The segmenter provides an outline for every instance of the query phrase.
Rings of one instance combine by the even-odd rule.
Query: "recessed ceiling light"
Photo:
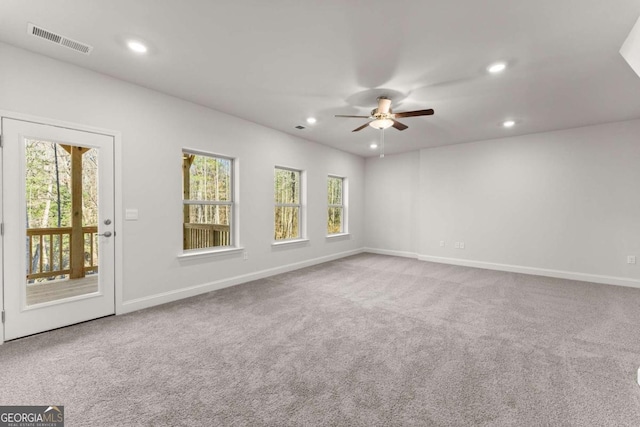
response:
[[[515,125],[515,121],[511,120],[508,120],[503,122],[503,127],[508,128],[510,128],[514,126]]]
[[[489,72],[494,74],[499,73],[505,70],[506,68],[506,63],[502,62],[498,62],[498,63],[491,64],[487,69]]]
[[[137,53],[146,53],[148,49],[144,44],[138,41],[134,41],[132,40],[127,42],[127,47],[128,45],[129,49]]]
[[[308,117],[306,120],[307,123],[310,124],[315,124],[317,121],[317,119],[313,117]]]
[[[371,149],[376,149],[378,147],[377,143],[371,143],[370,146]]]

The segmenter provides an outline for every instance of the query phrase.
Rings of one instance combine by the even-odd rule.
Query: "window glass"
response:
[[[327,181],[328,209],[328,215],[327,232],[329,235],[343,233],[345,232],[344,210],[344,178],[332,176],[329,176]]]
[[[232,222],[234,205],[233,198],[233,159],[211,155],[196,154],[184,151],[182,157],[183,166],[183,249],[187,250],[229,246],[234,244],[232,236]]]
[[[301,238],[300,222],[301,210],[301,171],[281,168],[276,167],[274,177],[275,218],[274,231],[274,240],[281,240]]]

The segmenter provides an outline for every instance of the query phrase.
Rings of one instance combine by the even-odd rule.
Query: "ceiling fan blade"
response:
[[[368,118],[371,116],[366,116],[348,115],[335,115],[335,117],[352,118]]]
[[[361,130],[365,128],[369,125],[369,122],[368,122],[363,125],[353,130],[352,132],[356,132]]]
[[[382,97],[378,99],[378,111],[376,111],[380,114],[385,114],[389,113],[391,103],[391,99],[383,98]]]
[[[395,120],[393,120],[392,128],[393,127],[401,132],[409,127]]]
[[[410,117],[419,116],[433,115],[435,110],[431,109],[426,109],[428,110],[421,110],[405,112],[395,113],[394,114],[396,118]]]

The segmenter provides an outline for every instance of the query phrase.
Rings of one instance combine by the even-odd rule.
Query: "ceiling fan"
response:
[[[378,98],[378,107],[372,110],[370,116],[342,115],[335,115],[335,117],[358,118],[363,118],[370,119],[371,121],[353,130],[352,132],[356,132],[370,126],[376,129],[385,129],[391,127],[393,127],[398,130],[403,131],[409,127],[395,120],[397,118],[404,118],[409,117],[433,115],[435,110],[431,109],[394,113],[393,113],[390,107],[392,101],[386,97],[382,96]]]

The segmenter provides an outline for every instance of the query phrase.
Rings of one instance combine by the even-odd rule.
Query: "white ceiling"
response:
[[[369,127],[355,134],[350,131],[364,123],[363,119],[333,118],[335,114],[369,114],[380,94],[392,97],[394,111],[434,108],[435,116],[401,119],[410,129],[403,131],[385,130],[386,153],[397,153],[421,148],[602,123],[640,117],[640,80],[617,52],[640,14],[640,0],[547,0],[525,1],[503,0],[407,0],[401,1],[351,0],[229,0],[3,0],[0,4],[0,41],[65,61],[216,109],[278,130],[364,156],[376,155],[368,145],[379,138],[379,132]],[[26,31],[28,21],[95,47],[89,57],[28,35]],[[142,57],[127,50],[123,42],[133,36],[150,44],[150,52]],[[508,61],[509,69],[500,75],[488,75],[486,66],[497,60]],[[311,115],[319,121],[303,131],[293,129]],[[509,130],[500,126],[505,119],[514,119],[518,124]]]

